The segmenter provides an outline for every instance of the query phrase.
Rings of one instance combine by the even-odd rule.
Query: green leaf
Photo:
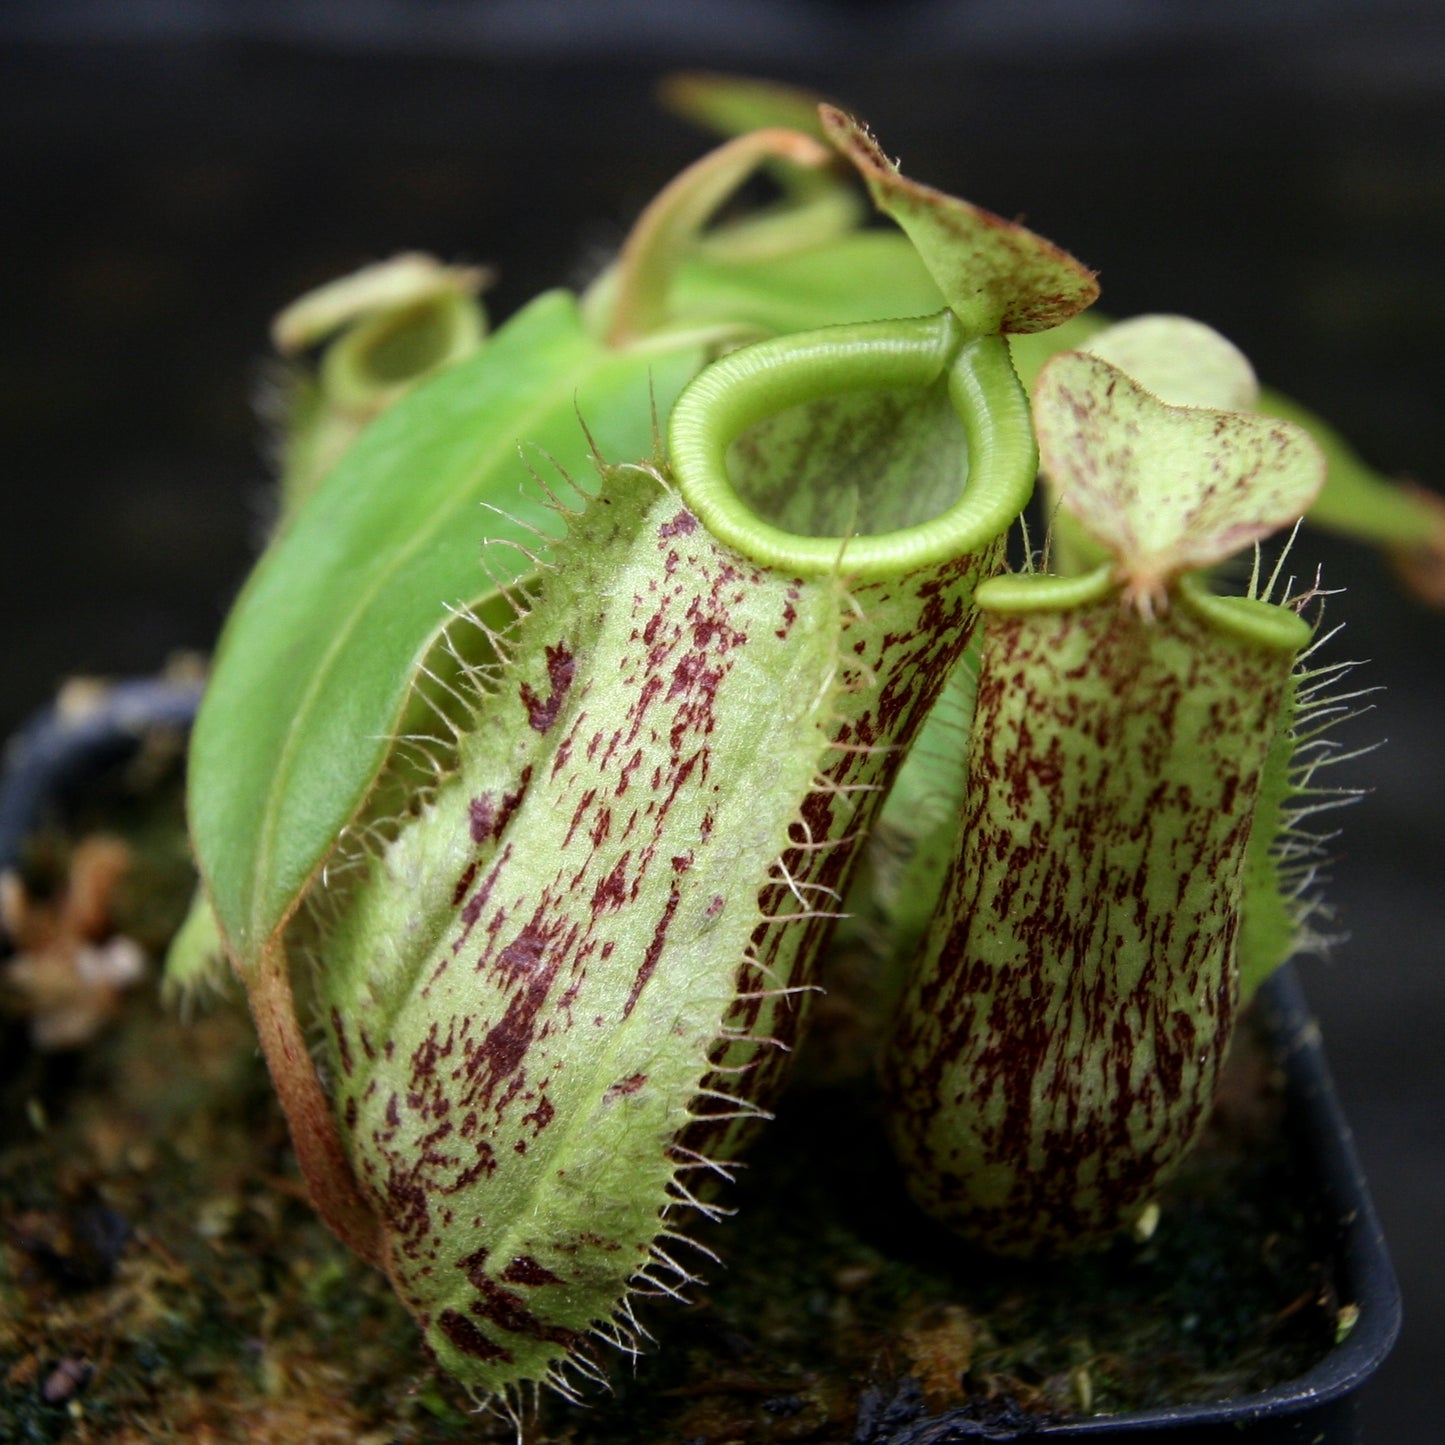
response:
[[[824,139],[818,116],[818,107],[823,98],[811,91],[767,80],[701,71],[678,72],[666,77],[659,87],[659,99],[669,110],[720,135],[728,137],[767,127],[785,127]]]
[[[1312,523],[1345,536],[1377,544],[1385,549],[1405,586],[1420,600],[1435,607],[1445,606],[1445,497],[1421,485],[1391,478],[1370,467],[1335,429],[1299,403],[1275,391],[1262,390],[1258,407],[1263,413],[1291,421],[1309,430],[1329,460],[1326,483],[1307,519]]]
[[[705,223],[742,182],[768,161],[786,161],[799,167],[828,165],[830,152],[808,135],[778,127],[738,136],[693,163],[657,194],[632,229],[619,256],[607,334],[610,344],[618,347],[664,328],[671,318],[671,285],[681,263],[698,244]]]
[[[363,800],[384,759],[421,663],[448,620],[448,606],[468,604],[528,568],[521,551],[511,578],[489,579],[480,562],[486,537],[535,545],[533,529],[550,525],[545,495],[518,449],[524,442],[578,479],[592,475],[581,414],[603,452],[630,458],[652,450],[652,404],[665,408],[702,358],[695,342],[633,352],[609,352],[582,329],[573,296],[546,293],[499,331],[488,347],[409,394],[362,435],[253,573],[227,625],[192,743],[190,810],[197,855],[224,935],[241,969],[252,968],[267,940],[287,919],[312,874]]]
[[[1438,500],[1434,506],[1420,490],[1409,488],[1371,468],[1336,430],[1308,408],[1282,394],[1266,388],[1259,397],[1260,412],[1299,425],[1311,433],[1326,455],[1330,467],[1325,487],[1310,512],[1310,521],[1340,534],[1394,546],[1441,546],[1442,521]]]
[[[706,252],[685,260],[674,281],[672,312],[677,324],[732,323],[766,333],[808,330],[827,325],[935,314],[945,301],[913,246],[901,233],[870,229],[767,258],[723,261]]]

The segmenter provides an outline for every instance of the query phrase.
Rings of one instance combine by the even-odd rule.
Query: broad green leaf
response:
[[[741,339],[757,339],[776,334],[847,323],[936,313],[944,300],[908,238],[895,231],[868,230],[771,256],[722,260],[708,252],[697,252],[679,262],[671,282],[669,313],[674,326],[730,327]],[[615,303],[618,274],[615,268],[604,273],[583,296],[581,305],[589,328],[603,334]]]
[[[546,497],[518,448],[529,445],[534,465],[560,467],[579,482],[593,475],[583,417],[604,454],[629,458],[651,452],[653,404],[664,409],[702,359],[698,343],[610,352],[583,330],[571,295],[548,292],[501,330],[487,348],[419,388],[378,419],[336,467],[252,575],[225,629],[192,745],[191,823],[208,890],[227,941],[242,968],[252,966],[267,938],[280,926],[377,774],[422,660],[454,606],[470,603],[496,585],[480,564],[483,540],[497,537],[535,547],[534,530],[552,525]],[[530,564],[520,551],[515,577]]]
[[[681,267],[674,283],[673,310],[678,322],[719,323],[726,320],[767,332],[806,330],[828,325],[934,314],[945,301],[909,240],[897,231],[870,230],[856,232],[819,245],[757,260],[721,262],[710,254],[694,256]]]

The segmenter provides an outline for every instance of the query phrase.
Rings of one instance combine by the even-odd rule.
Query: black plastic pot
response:
[[[61,806],[105,768],[125,761],[156,728],[188,732],[200,699],[201,683],[146,678],[121,681],[105,686],[80,705],[54,705],[35,714],[6,746],[0,786],[0,868],[14,865],[26,836],[35,830],[49,807]]]
[[[1401,1324],[1400,1292],[1353,1144],[1329,1075],[1319,1033],[1292,967],[1285,967],[1260,993],[1269,1034],[1286,1078],[1286,1122],[1314,1176],[1316,1197],[1333,1228],[1334,1285],[1341,1301],[1359,1311],[1355,1326],[1315,1367],[1297,1378],[1245,1398],[1049,1424],[1017,1419],[987,1422],[961,1412],[910,1421],[882,1435],[859,1426],[871,1445],[959,1445],[978,1440],[1116,1441],[1145,1445],[1361,1445],[1356,1398],[1394,1346]],[[187,728],[199,699],[199,685],[139,679],[115,685],[79,717],[53,708],[36,716],[10,744],[0,785],[0,869],[13,863],[25,838],[51,807],[60,806],[100,770],[124,760],[151,728]]]

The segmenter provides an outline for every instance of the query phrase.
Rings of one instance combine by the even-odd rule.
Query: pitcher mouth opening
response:
[[[865,579],[894,575],[976,550],[1003,532],[1029,499],[1036,459],[1028,408],[1002,337],[968,337],[951,311],[931,317],[851,325],[761,342],[731,353],[696,377],[674,406],[668,436],[672,471],[685,502],[715,536],[762,564],[808,576],[839,571]]]

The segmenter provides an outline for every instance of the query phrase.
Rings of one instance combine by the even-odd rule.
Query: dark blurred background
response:
[[[313,283],[407,247],[500,267],[490,306],[499,319],[547,284],[584,281],[655,188],[705,144],[652,103],[656,79],[675,67],[726,69],[804,82],[855,108],[913,175],[1029,223],[1099,269],[1108,311],[1175,310],[1206,319],[1244,347],[1263,378],[1323,411],[1380,468],[1445,487],[1445,12],[1390,0],[1179,3],[1109,0],[858,3],[663,0],[155,1],[13,0],[0,10],[0,252],[3,256],[0,731],[8,730],[72,672],[150,672],[178,648],[206,649],[252,556],[266,510],[266,462],[252,411],[273,311]],[[1303,570],[1320,557],[1345,631],[1328,655],[1369,659],[1359,679],[1387,689],[1345,738],[1389,743],[1339,779],[1374,791],[1341,817],[1332,895],[1346,942],[1303,968],[1406,1292],[1406,1334],[1364,1401],[1373,1445],[1423,1445],[1442,1437],[1435,1376],[1445,1352],[1445,1100],[1439,1050],[1445,1006],[1440,943],[1445,776],[1441,720],[1445,619],[1406,600],[1374,554],[1310,535],[1295,553]]]

